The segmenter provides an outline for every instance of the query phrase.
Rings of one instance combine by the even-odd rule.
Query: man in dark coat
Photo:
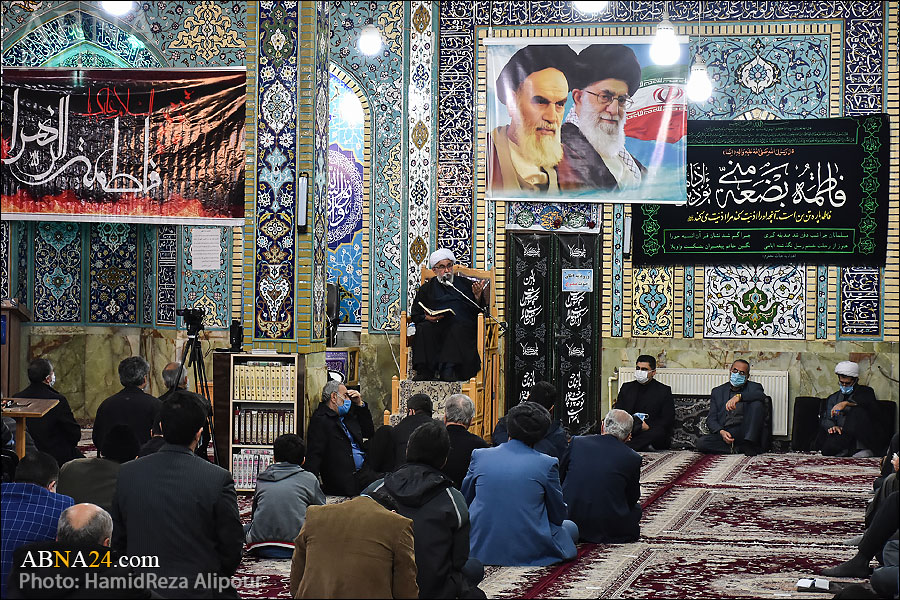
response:
[[[99,456],[91,458],[82,458],[71,461],[62,466],[60,470],[57,488],[57,492],[71,497],[75,503],[90,503],[107,511],[111,509],[121,465],[136,458],[139,451],[139,446],[131,428],[126,425],[118,425],[109,430],[104,439],[104,446],[99,449]]]
[[[103,447],[103,439],[107,431],[117,424],[130,425],[140,444],[144,444],[150,439],[152,427],[160,409],[160,400],[144,392],[149,384],[150,365],[143,357],[136,356],[123,359],[117,368],[123,389],[102,402],[97,411],[93,428],[93,444],[98,448]]]
[[[642,460],[640,455],[625,444],[631,434],[634,419],[624,410],[613,409],[606,416],[601,426],[601,435],[575,436],[561,465],[563,496],[568,506],[568,517],[577,524],[581,540],[597,543],[623,543],[637,541],[640,531],[639,523],[642,513],[639,480]]]
[[[554,419],[544,437],[533,446],[535,450],[556,458],[561,459],[568,445],[568,437],[559,419]],[[553,408],[558,399],[558,391],[552,383],[540,381],[536,383],[529,392],[528,401],[537,403],[546,408],[553,415]],[[507,417],[501,417],[496,425],[491,437],[493,446],[497,446],[508,441],[509,437],[507,426]]]
[[[486,280],[474,280],[453,273],[455,257],[449,249],[440,249],[431,254],[429,263],[436,275],[421,285],[416,295],[409,315],[416,328],[412,346],[412,357],[417,380],[433,380],[436,373],[439,379],[446,381],[465,381],[476,375],[481,367],[480,358],[477,351],[477,317],[480,307],[485,307],[484,290]],[[453,313],[434,315],[428,313],[426,309],[433,311],[451,309]]]
[[[626,111],[641,82],[641,67],[633,51],[629,47],[619,44],[593,44],[582,50],[570,77],[574,107],[569,113],[561,130],[563,157],[557,168],[560,189],[608,190],[633,188],[640,185],[647,169],[626,150],[624,129],[627,116]]]
[[[859,364],[849,361],[842,361],[836,365],[835,372],[838,377],[840,389],[825,399],[817,445],[824,456],[851,456],[861,458],[882,454],[887,444],[880,421],[878,402],[871,387],[859,384]]]
[[[53,388],[57,379],[50,360],[39,358],[30,363],[27,372],[30,385],[14,396],[20,398],[56,399],[59,403],[42,417],[26,420],[27,431],[31,436],[37,449],[46,452],[55,458],[60,466],[70,460],[84,457],[77,447],[81,437],[81,429],[74,417],[66,397]]]
[[[371,415],[359,392],[355,390],[348,391],[344,384],[336,381],[330,381],[323,387],[322,400],[310,419],[307,431],[307,453],[304,468],[322,478],[324,493],[333,495],[354,496],[379,476],[364,465],[366,457],[366,439],[374,435],[374,427]]]
[[[393,468],[398,467],[406,462],[406,453],[409,437],[419,426],[432,420],[433,406],[431,399],[427,394],[420,393],[412,395],[407,401],[407,415],[392,428],[392,434],[394,454],[394,461]]]
[[[635,380],[624,384],[620,390],[614,407],[623,410],[632,415],[634,423],[630,439],[625,442],[634,451],[661,450],[670,448],[675,418],[674,402],[670,387],[654,379],[656,371],[656,358],[649,355],[640,355],[636,361]]]
[[[712,389],[707,423],[710,433],[697,439],[697,449],[703,453],[724,454],[739,452],[751,456],[761,453],[766,414],[765,392],[759,383],[748,381],[750,373],[750,365],[746,360],[738,359],[732,364],[729,382]]]
[[[475,412],[474,402],[465,394],[453,394],[446,399],[444,407],[444,422],[446,426],[450,442],[450,450],[446,462],[440,470],[451,479],[455,488],[459,490],[469,467],[473,450],[488,447],[487,443],[480,437],[468,431]]]
[[[191,397],[176,396],[162,404],[160,416],[166,444],[158,452],[122,465],[111,512],[114,522],[113,549],[125,555],[159,557],[159,567],[145,570],[161,577],[186,578],[187,588],[153,590],[165,597],[237,597],[229,582],[239,563],[244,542],[244,533],[239,516],[233,479],[228,471],[196,456],[193,451],[199,441],[205,420],[203,407]]]
[[[363,493],[378,501],[384,506],[412,520],[415,534],[415,552],[419,593],[420,598],[450,598],[471,597],[470,588],[477,586],[483,577],[483,566],[477,560],[469,558],[469,530],[468,508],[462,495],[439,469],[445,464],[448,455],[450,442],[446,427],[437,421],[430,420],[417,428],[410,436],[405,464],[369,486]]]

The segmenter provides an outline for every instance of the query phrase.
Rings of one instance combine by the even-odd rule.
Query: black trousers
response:
[[[735,441],[733,448],[723,440],[719,432],[699,437],[696,443],[697,450],[705,453],[718,454],[728,454],[733,452],[739,452],[742,445],[750,445],[761,447],[766,414],[766,404],[761,401],[743,403],[743,420],[739,426],[725,428],[733,437]]]

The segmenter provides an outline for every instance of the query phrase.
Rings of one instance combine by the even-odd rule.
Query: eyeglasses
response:
[[[740,374],[744,376],[748,376],[749,371],[746,371],[738,369],[734,367],[731,369],[731,373],[736,374]]]
[[[433,267],[433,271],[437,272],[438,271],[451,271],[453,267],[452,263],[444,265],[438,264]]]
[[[630,96],[624,95],[616,96],[610,92],[606,91],[602,91],[599,93],[592,92],[588,90],[581,90],[584,92],[594,96],[598,99],[598,103],[603,107],[610,105],[613,101],[617,101],[620,107],[629,108],[633,105],[634,101]]]

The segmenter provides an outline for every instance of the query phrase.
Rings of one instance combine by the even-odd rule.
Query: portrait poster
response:
[[[821,119],[704,121],[688,121],[688,202],[681,206],[642,205],[633,209],[633,264],[742,264],[746,263],[783,264],[801,262],[824,264],[880,266],[885,264],[888,235],[890,128],[888,114]]]
[[[246,70],[242,68],[206,70],[58,69],[4,69],[2,79],[0,146],[2,219],[6,220],[89,221],[237,226],[244,224],[244,192]]]
[[[485,38],[486,66],[486,198],[497,201],[594,202],[675,204],[686,202],[686,106],[685,83],[689,71],[688,38],[679,37],[683,52],[674,66],[657,66],[649,59],[650,37],[560,37],[552,38]]]

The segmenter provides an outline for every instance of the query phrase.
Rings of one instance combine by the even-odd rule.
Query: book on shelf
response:
[[[428,307],[419,302],[416,304],[423,309],[428,315],[433,316],[442,316],[448,314],[455,315],[455,311],[451,308],[439,309],[435,310]]]

